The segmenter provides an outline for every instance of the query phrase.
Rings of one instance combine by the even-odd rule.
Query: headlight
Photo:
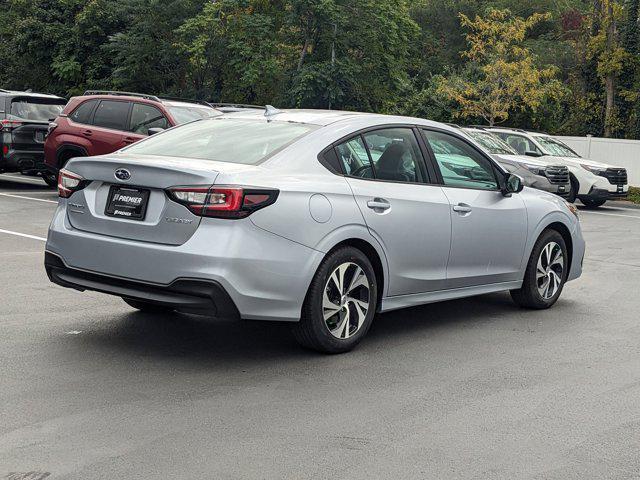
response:
[[[574,214],[574,215],[578,220],[579,222],[580,218],[579,215],[579,211],[575,204],[570,203],[566,201],[564,201],[565,204],[570,212]]]
[[[524,167],[536,175],[543,176],[545,176],[545,168],[540,166],[541,165],[524,164]]]
[[[584,169],[596,175],[601,176],[605,173],[605,169],[598,167],[591,166],[589,165],[581,164],[580,166]]]

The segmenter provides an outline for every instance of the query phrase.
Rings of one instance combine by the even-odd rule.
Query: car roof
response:
[[[274,121],[311,124],[321,126],[325,126],[341,122],[351,121],[355,119],[360,120],[365,122],[369,120],[372,126],[378,124],[391,123],[401,123],[439,127],[454,132],[458,130],[447,125],[420,118],[400,116],[396,116],[373,113],[333,110],[295,109],[283,109],[268,117]],[[248,109],[224,115],[230,118],[264,119],[266,117],[265,110]]]
[[[168,106],[178,107],[203,108],[210,109],[214,109],[211,106],[201,103],[195,101],[191,102],[187,101],[183,101],[167,100],[161,99],[161,103]]]
[[[0,89],[0,95],[12,96],[27,97],[44,98],[60,100],[65,100],[64,98],[56,95],[42,93],[21,91],[9,90],[4,89]]]

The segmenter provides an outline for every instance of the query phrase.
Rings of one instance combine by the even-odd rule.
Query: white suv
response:
[[[572,187],[568,200],[574,202],[577,197],[586,207],[595,208],[601,206],[608,200],[625,198],[628,193],[627,172],[625,168],[596,162],[583,158],[561,141],[547,134],[499,127],[491,128],[491,132],[497,135],[514,148],[521,154],[534,157],[547,156],[553,156],[559,163],[567,166],[570,170]]]

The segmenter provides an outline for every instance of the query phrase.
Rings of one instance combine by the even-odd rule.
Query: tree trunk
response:
[[[605,137],[611,137],[614,133],[614,120],[616,78],[614,72],[609,72],[605,78],[606,105],[605,108],[605,129],[604,133]],[[607,5],[607,10],[606,14],[607,18],[606,45],[606,50],[607,54],[611,54],[613,52],[616,32],[616,23],[613,10],[613,0],[608,0]]]
[[[310,40],[307,36],[305,39],[304,45],[301,51],[298,64],[297,67],[297,71],[300,71],[304,63],[306,57],[310,42]]]

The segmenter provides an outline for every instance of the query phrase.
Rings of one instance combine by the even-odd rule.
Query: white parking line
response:
[[[38,240],[44,242],[46,242],[46,238],[36,236],[27,234],[20,233],[2,229],[0,229],[0,233],[11,235]]]
[[[618,217],[630,218],[639,219],[640,221],[640,216],[626,215],[622,214],[618,214],[599,212],[594,212],[590,211],[580,210],[579,214],[589,214],[600,215]],[[627,210],[631,210],[633,209],[629,209]]]
[[[3,196],[15,198],[24,199],[42,202],[58,204],[58,201],[36,198],[19,195],[3,193],[0,193],[0,196]]]

